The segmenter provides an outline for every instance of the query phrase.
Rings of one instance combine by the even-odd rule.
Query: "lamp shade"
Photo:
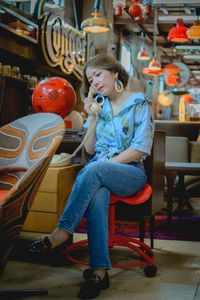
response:
[[[195,21],[193,26],[190,27],[187,31],[187,35],[190,39],[194,40],[192,39],[200,39],[200,21],[198,20],[196,21]]]
[[[172,63],[173,64],[169,64],[167,65],[163,68],[165,72],[166,72],[171,75],[175,75],[179,73],[181,70],[178,66]]]
[[[156,57],[153,57],[152,61],[150,62],[148,68],[153,71],[160,71],[161,69],[161,67]]]
[[[109,21],[103,18],[100,18],[100,13],[93,13],[91,14],[95,17],[89,18],[83,21],[81,25],[81,29],[82,29],[87,32],[92,33],[101,33],[109,31],[112,27]]]
[[[189,94],[185,94],[181,96],[180,101],[187,103],[191,103],[195,102],[194,98],[190,96],[192,95]]]
[[[176,75],[172,74],[171,74],[167,76],[166,77],[167,81],[166,79],[166,84],[170,86],[173,86],[179,83],[178,82],[177,80],[180,78]]]
[[[150,76],[158,76],[163,74],[163,70],[162,69],[158,70],[152,70],[148,68],[143,68],[143,73]]]
[[[145,60],[150,60],[150,57],[144,45],[140,48],[142,49],[138,52],[137,59],[140,60],[144,61]]]
[[[165,93],[163,92],[159,94],[158,97],[158,102],[164,106],[170,106],[173,102],[173,97],[169,95],[165,95]]]
[[[188,28],[184,26],[183,19],[177,19],[176,26],[171,29],[168,35],[168,40],[172,42],[187,42],[191,40],[188,37],[186,31],[187,33]]]

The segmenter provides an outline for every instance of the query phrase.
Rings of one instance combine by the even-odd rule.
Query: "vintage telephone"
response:
[[[100,113],[105,100],[103,96],[101,94],[97,94],[97,96],[95,98],[95,102],[90,106],[90,110],[95,113]],[[89,98],[93,99],[94,93],[94,92],[91,87],[90,87],[88,95],[88,99]]]
[[[92,127],[87,131],[85,136],[83,140],[76,150],[71,154],[67,153],[55,154],[52,159],[50,163],[50,167],[53,167],[66,166],[71,164],[73,158],[78,152],[84,146],[85,142],[90,135],[96,125],[96,123],[98,119],[98,113],[100,113],[105,100],[104,97],[99,94],[96,94],[98,95],[94,98],[95,100],[95,102],[90,106],[90,110],[95,113],[96,113],[96,120]],[[91,88],[89,89],[88,98],[89,98],[93,99],[94,93],[94,92]]]

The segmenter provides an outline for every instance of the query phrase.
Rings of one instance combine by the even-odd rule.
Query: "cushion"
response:
[[[189,141],[187,137],[171,136],[166,136],[165,155],[165,161],[170,162],[189,162]]]
[[[190,141],[189,144],[189,156],[190,162],[196,163],[200,163],[200,140],[199,142],[195,141]]]

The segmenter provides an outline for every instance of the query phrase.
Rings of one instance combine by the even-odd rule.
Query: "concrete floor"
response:
[[[110,279],[110,288],[101,292],[97,299],[112,300],[194,300],[200,300],[200,242],[195,242],[164,240],[154,240],[154,247],[155,261],[158,269],[155,277],[151,278],[146,277],[144,273],[144,266],[140,266],[124,268],[113,268],[109,271]],[[39,289],[41,288],[48,289],[48,295],[19,298],[17,299],[32,300],[44,300],[46,299],[51,300],[66,299],[73,300],[77,299],[77,294],[83,281],[82,276],[82,272],[88,266],[72,263],[67,263],[58,267],[54,267],[44,264],[27,262],[16,260],[9,260],[6,266],[0,281],[0,290],[4,289]],[[112,263],[129,262],[133,260],[132,254],[129,249],[115,247],[111,252]],[[20,237],[25,238],[38,239],[45,234],[22,232]],[[193,214],[196,216],[200,214],[200,199],[191,202],[194,208]],[[86,234],[74,234],[74,242],[86,238]],[[0,300],[6,300],[1,295]],[[149,245],[149,240],[144,241]]]
[[[140,266],[125,268],[114,268],[109,271],[111,283],[109,289],[101,291],[98,299],[121,300],[145,300],[149,299],[160,300],[200,300],[200,243],[194,242],[155,240],[155,259],[158,269],[156,276],[150,279],[143,274],[144,266]],[[48,295],[27,297],[22,299],[35,299],[39,300],[52,299],[77,299],[77,294],[82,283],[82,271],[87,267],[79,264],[71,264],[60,267],[53,267],[41,264],[13,260],[9,260],[7,264],[0,282],[0,290],[5,289],[21,289],[19,288],[32,289],[43,288],[48,289]],[[112,252],[116,254],[111,256],[113,260],[127,261],[131,255],[129,250],[124,249],[113,249]],[[74,241],[85,238],[84,234],[75,234]]]

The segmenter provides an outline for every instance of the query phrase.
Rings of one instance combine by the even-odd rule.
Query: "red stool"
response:
[[[155,276],[157,269],[154,260],[154,254],[151,248],[147,245],[141,241],[134,238],[115,235],[115,203],[119,201],[126,203],[130,205],[138,205],[143,203],[147,201],[150,197],[152,193],[152,187],[148,183],[144,187],[136,196],[128,198],[120,197],[115,195],[111,195],[110,199],[109,214],[109,247],[120,246],[128,247],[140,255],[142,261],[135,263],[119,265],[112,265],[112,267],[127,267],[148,264],[145,268],[144,272],[147,277],[151,277]],[[71,256],[71,253],[76,250],[79,250],[88,246],[88,240],[86,239],[81,241],[76,242],[71,245],[65,250],[66,252],[67,258],[73,262],[81,264],[88,265],[87,262],[76,259]]]

